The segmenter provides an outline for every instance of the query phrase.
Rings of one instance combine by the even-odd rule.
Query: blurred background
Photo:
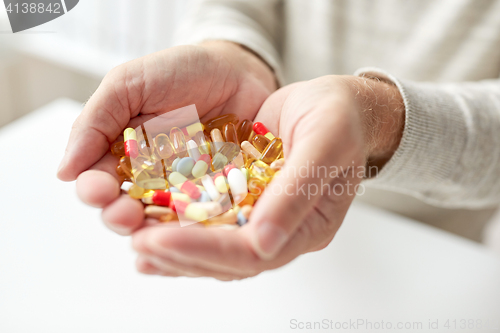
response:
[[[171,46],[173,33],[189,5],[189,0],[149,0],[145,1],[129,0],[84,0],[79,2],[76,8],[55,20],[23,32],[12,34],[5,8],[2,3],[0,12],[0,127],[17,118],[60,97],[67,97],[84,103],[95,90],[106,73],[115,66],[127,61]]]
[[[0,128],[20,117],[59,98],[69,98],[83,104],[97,88],[102,79],[110,69],[125,62],[172,46],[174,33],[193,1],[185,0],[81,0],[75,9],[53,21],[17,34],[12,34],[4,6],[0,6]],[[480,211],[450,210],[432,207],[412,198],[400,200],[405,195],[369,189],[359,200],[400,213],[404,211],[406,216],[436,227],[485,244],[500,254],[500,216],[492,209]],[[411,211],[406,205],[411,202]]]

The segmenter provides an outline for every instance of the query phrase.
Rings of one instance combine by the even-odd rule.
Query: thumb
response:
[[[339,172],[335,173],[331,167],[337,167],[337,171],[350,166],[352,157],[352,145],[346,142],[345,129],[349,126],[345,126],[333,119],[314,124],[315,131],[306,135],[294,134],[300,140],[293,140],[291,150],[281,171],[268,186],[257,203],[252,213],[246,234],[254,250],[261,259],[270,260],[276,257],[307,216],[319,202],[323,194],[329,194],[334,190],[330,187],[334,179],[340,176]]]
[[[102,158],[109,149],[109,144],[113,142],[120,134],[131,118],[134,106],[129,104],[129,100],[134,100],[136,96],[129,96],[125,82],[124,71],[120,70],[115,70],[105,78],[100,86],[88,102],[82,112],[73,125],[64,157],[60,164],[57,175],[60,180],[67,181],[74,181],[80,173],[86,170]]]

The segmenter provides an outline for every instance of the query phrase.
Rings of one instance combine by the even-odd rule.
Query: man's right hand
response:
[[[204,43],[198,46],[183,46],[175,47],[137,59],[113,69],[105,78],[98,89],[88,102],[73,126],[66,152],[57,175],[62,181],[72,181],[78,178],[77,191],[81,200],[92,206],[103,208],[103,220],[108,227],[120,234],[126,235],[141,227],[144,222],[143,205],[125,195],[120,196],[119,184],[115,169],[118,160],[110,154],[110,144],[116,140],[126,127],[136,127],[145,121],[165,112],[192,104],[196,105],[200,119],[205,120],[227,113],[235,113],[242,119],[254,119],[261,105],[276,88],[276,83],[274,75],[270,68],[255,55],[238,45],[228,42],[213,41]]]

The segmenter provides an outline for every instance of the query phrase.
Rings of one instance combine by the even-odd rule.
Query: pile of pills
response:
[[[122,182],[122,188],[134,199],[141,200],[145,207],[145,216],[157,219],[161,222],[182,221],[190,223],[200,222],[207,226],[243,225],[247,223],[253,207],[265,188],[282,167],[284,163],[281,138],[277,138],[260,122],[253,123],[246,119],[240,122],[236,114],[225,114],[212,119],[204,123],[197,122],[183,128],[173,127],[169,133],[155,133],[154,137],[146,135],[144,125],[135,129],[127,128],[124,132],[124,141],[113,144],[110,152],[120,159],[116,171]]]

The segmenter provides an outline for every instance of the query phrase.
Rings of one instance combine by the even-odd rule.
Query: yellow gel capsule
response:
[[[283,149],[282,140],[279,138],[274,138],[276,139],[272,140],[262,153],[262,155],[260,159],[261,160],[267,164],[271,164],[273,162],[278,159],[281,154]]]
[[[230,122],[223,125],[223,131],[226,143],[227,142],[232,142],[236,144],[237,145],[239,145],[238,135],[236,129],[235,125],[232,123]]]
[[[249,172],[251,176],[262,180],[267,183],[269,183],[272,179],[274,177],[275,171],[272,170],[267,164],[260,160],[256,160],[251,164],[249,168]]]
[[[252,138],[252,143],[257,150],[262,153],[267,146],[271,141],[266,137],[262,135],[258,134]]]
[[[182,158],[188,156],[186,142],[185,137],[183,133],[178,127],[175,127],[171,129],[170,134],[170,139],[172,143],[174,150],[174,151],[177,155],[177,156]]]
[[[156,151],[158,155],[161,159],[167,159],[171,157],[174,153],[174,148],[170,139],[167,135],[162,133],[157,135],[154,141],[155,143]]]
[[[134,199],[142,199],[144,194],[146,190],[145,189],[134,184],[134,185],[131,186],[128,192],[129,196],[133,198]]]
[[[195,136],[194,135],[194,140],[198,146],[198,148],[201,154],[206,154],[210,155],[211,153],[210,141],[209,141],[204,132],[197,132]]]

